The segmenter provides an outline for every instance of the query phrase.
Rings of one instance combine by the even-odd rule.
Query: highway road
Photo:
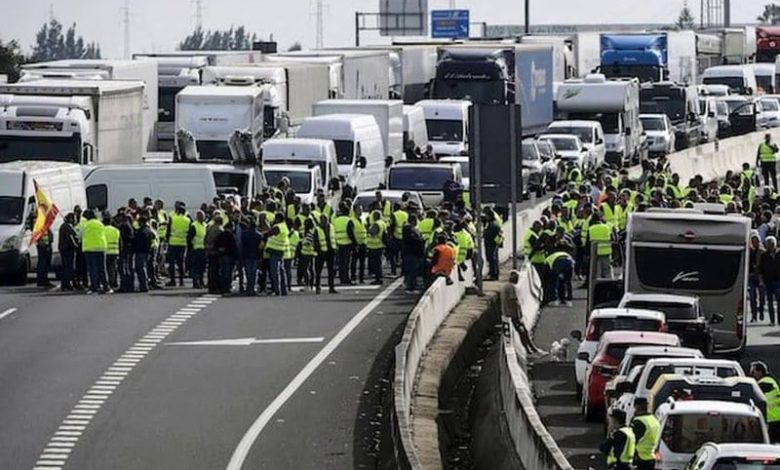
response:
[[[381,395],[386,388],[393,348],[416,298],[405,295],[399,281],[388,280],[385,286],[363,286],[341,289],[338,295],[320,295],[298,292],[286,298],[210,297],[189,289],[172,289],[153,293],[94,296],[41,292],[33,288],[0,288],[0,414],[0,468],[15,469],[229,469],[289,468],[312,469],[375,468],[377,456],[376,437],[382,424]]]
[[[537,408],[544,423],[575,469],[606,469],[605,461],[598,448],[604,438],[604,423],[586,423],[581,413],[580,405],[575,396],[574,362],[554,362],[548,357],[537,361],[533,366],[530,375],[537,399]],[[576,329],[584,330],[586,305],[585,301],[586,291],[582,289],[574,290],[574,307],[548,307],[542,311],[534,335],[535,342],[543,349],[548,349],[551,344],[567,336],[569,332]],[[748,325],[748,346],[745,354],[739,359],[746,371],[751,361],[760,360],[765,361],[774,375],[780,374],[780,357],[777,353],[777,344],[780,337],[780,327],[770,327],[765,322]]]

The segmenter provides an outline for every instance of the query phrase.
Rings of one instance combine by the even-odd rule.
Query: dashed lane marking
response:
[[[14,307],[15,308],[10,308],[0,313],[0,320],[1,320],[10,315],[16,312],[18,309]]]
[[[63,470],[70,456],[72,450],[88,427],[92,419],[100,410],[113,393],[147,354],[153,350],[168,336],[207,306],[216,301],[218,297],[213,295],[204,295],[190,302],[187,306],[180,309],[158,324],[110,365],[66,416],[45,447],[32,470]],[[16,311],[15,307],[0,313],[0,320]]]

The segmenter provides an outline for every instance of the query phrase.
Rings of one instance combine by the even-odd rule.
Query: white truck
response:
[[[583,77],[597,70],[601,63],[600,37],[600,33],[596,32],[583,32],[574,34],[571,38],[575,58],[576,76]]]
[[[307,167],[314,165],[319,167],[323,179],[328,186],[329,191],[336,191],[340,188],[339,169],[335,145],[332,140],[296,138],[288,139],[270,139],[262,145],[262,158],[263,164],[288,165],[297,165]]]
[[[270,62],[298,62],[327,64],[330,70],[331,82],[331,98],[344,99],[387,99],[390,88],[390,55],[387,51],[377,50],[341,50],[335,51],[321,50],[319,51],[304,51],[288,52],[264,56],[264,60]]]
[[[553,82],[562,82],[567,79],[577,77],[577,67],[571,41],[567,37],[561,36],[530,35],[520,37],[520,44],[540,44],[551,45],[553,48]]]
[[[228,143],[231,136],[235,130],[247,131],[251,134],[253,149],[258,154],[264,139],[274,136],[279,109],[265,105],[275,90],[269,85],[247,87],[188,86],[176,95],[176,131],[184,130],[189,131],[196,140],[199,157],[204,160],[232,160],[232,156]]]
[[[604,131],[606,144],[606,161],[619,166],[640,160],[643,156],[645,143],[642,134],[642,127],[640,119],[639,84],[636,79],[613,81],[608,81],[602,74],[592,74],[583,79],[568,80],[559,86],[557,98],[558,110],[566,115],[567,120],[595,120],[601,123]]]
[[[157,145],[156,151],[169,151],[173,149],[175,126],[175,98],[177,93],[187,86],[201,84],[201,71],[205,66],[228,65],[233,65],[258,62],[262,60],[262,53],[258,51],[178,51],[165,53],[141,53],[132,55],[134,60],[145,59],[154,59],[158,67],[158,77],[159,83],[158,94],[159,104],[157,129],[156,127]]]
[[[380,128],[384,145],[384,157],[392,157],[392,163],[388,160],[386,164],[388,165],[403,159],[403,134],[404,130],[403,121],[403,102],[399,100],[326,100],[315,104],[312,109],[313,116],[321,116],[331,114],[364,114],[373,116]]]
[[[144,90],[144,140],[143,147],[147,152],[156,149],[156,140],[155,131],[158,118],[158,72],[157,63],[152,60],[119,60],[97,59],[76,59],[74,60],[63,60],[26,64],[22,66],[21,75],[19,81],[24,82],[43,79],[113,80],[120,80],[143,81],[145,85]]]
[[[285,113],[290,125],[297,126],[305,118],[311,115],[312,105],[318,102],[329,98],[329,72],[327,67],[322,64],[290,63],[255,63],[246,65],[234,66],[221,66],[207,67],[203,69],[202,80],[204,85],[236,86],[259,85],[269,85],[277,91],[273,95],[278,98],[275,102],[266,103],[266,106],[278,108]]]
[[[0,162],[16,160],[54,160],[84,164],[99,163],[140,162],[143,152],[143,102],[144,84],[139,81],[106,81],[58,80],[43,79],[29,82],[0,85]]]

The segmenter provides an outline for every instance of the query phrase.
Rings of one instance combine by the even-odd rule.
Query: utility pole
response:
[[[202,29],[203,23],[203,7],[202,0],[194,0],[195,8],[195,29]]]
[[[525,32],[526,34],[530,34],[530,0],[525,0],[524,11],[525,28]]]
[[[130,11],[129,0],[125,0],[124,6],[121,8],[122,14],[122,20],[124,36],[124,59],[131,59],[130,32]]]
[[[316,16],[316,49],[322,49],[324,45],[324,10],[323,0],[317,0],[316,5],[315,18]]]
[[[724,27],[728,28],[731,27],[731,0],[724,0],[723,5],[723,7]]]

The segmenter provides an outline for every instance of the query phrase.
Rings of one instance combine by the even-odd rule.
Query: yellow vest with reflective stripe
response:
[[[532,254],[533,248],[533,244],[539,235],[531,229],[527,229],[524,235],[523,242],[523,253],[526,258],[528,258],[531,263],[535,264],[539,264],[544,263],[545,259],[544,250],[538,250]]]
[[[160,210],[157,214],[158,228],[158,234],[161,238],[165,238],[167,236],[168,224],[168,216],[164,210]]]
[[[598,256],[610,256],[612,253],[611,237],[612,231],[610,227],[602,222],[589,227],[588,231],[590,242],[598,244],[597,253]]]
[[[175,214],[171,216],[171,225],[169,242],[170,246],[186,246],[186,242],[189,229],[190,222],[189,218],[184,215]]]
[[[771,423],[780,421],[780,387],[775,379],[766,375],[758,381],[759,385],[764,384],[769,384],[773,389],[765,393],[765,397],[767,402],[767,422]]]
[[[655,459],[655,449],[660,439],[660,424],[657,418],[651,414],[636,417],[632,420],[642,422],[645,428],[645,432],[641,439],[636,442],[636,456],[643,461],[651,461]]]
[[[283,255],[287,252],[289,245],[289,230],[285,222],[276,224],[274,227],[278,228],[279,233],[270,237],[267,242],[266,247],[268,249],[274,250],[283,254]]]
[[[393,237],[398,240],[402,240],[403,227],[406,223],[409,217],[408,213],[402,210],[399,210],[395,212],[394,211],[393,215],[395,222]]]
[[[366,245],[367,249],[375,250],[384,248],[384,236],[387,229],[386,223],[382,220],[372,222],[367,226],[370,228],[374,226],[378,226],[378,233],[375,235],[371,235],[371,233],[367,231]]]
[[[205,238],[207,229],[205,224],[201,222],[196,221],[192,223],[195,233],[192,241],[192,245],[194,250],[201,250],[205,249]]]
[[[119,253],[120,233],[118,229],[113,226],[109,225],[105,226],[106,250],[106,255],[118,255]]]
[[[367,230],[362,218],[357,217],[353,215],[351,219],[353,223],[353,230],[356,240],[359,245],[366,245]]]
[[[320,251],[324,253],[329,252],[331,248],[328,244],[328,240],[324,229],[320,227],[317,227],[317,231],[320,247]]]
[[[472,237],[468,231],[464,230],[460,230],[454,234],[457,241],[457,255],[456,262],[459,264],[463,263],[466,259],[468,251],[474,248],[474,242]]]
[[[564,252],[556,252],[554,253],[553,253],[545,259],[545,263],[552,269],[552,268],[557,260],[561,258],[568,258],[573,260],[573,259],[568,253]]]
[[[285,251],[284,258],[286,260],[290,260],[294,258],[298,245],[300,241],[300,233],[296,230],[292,230],[289,234],[288,239],[289,241],[287,250]]]
[[[86,220],[83,226],[82,245],[82,252],[105,252],[107,248],[107,243],[105,235],[105,229],[102,223],[96,219]]]
[[[763,162],[772,163],[776,161],[776,157],[774,151],[770,146],[765,143],[761,143],[759,146],[759,151],[760,161]]]
[[[625,434],[626,438],[624,448],[619,456],[614,456],[614,448],[610,449],[610,453],[607,457],[607,465],[612,465],[616,463],[629,464],[633,463],[633,459],[635,451],[636,442],[633,430],[629,427],[623,427],[616,431]]]
[[[417,228],[419,231],[423,239],[426,243],[430,241],[434,228],[435,223],[434,219],[430,218],[424,218],[417,224]]]
[[[316,248],[314,242],[314,231],[305,232],[300,241],[301,247],[301,255],[306,256],[315,256],[317,253]]]
[[[342,215],[335,218],[333,221],[332,225],[335,232],[335,241],[338,246],[344,246],[352,244],[351,240],[348,233],[348,227],[351,220],[349,216]]]
[[[614,226],[618,226],[618,218],[616,213],[619,206],[616,204],[614,209],[610,207],[608,203],[604,202],[601,206],[602,211],[604,215],[605,222],[612,224]]]

